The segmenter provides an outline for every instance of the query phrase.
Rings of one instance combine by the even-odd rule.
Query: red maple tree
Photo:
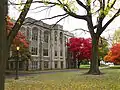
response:
[[[92,44],[91,43],[91,38],[86,38],[88,39],[82,38],[70,38],[68,42],[67,43],[68,49],[71,53],[72,51],[73,57],[74,59],[80,61],[84,60],[85,59],[89,60],[91,57]]]
[[[108,62],[113,62],[115,64],[120,64],[120,43],[117,43],[113,45],[110,49],[108,53],[104,58],[105,61]]]
[[[22,43],[23,45],[23,47],[27,48],[29,45],[28,41],[27,41],[25,36],[24,36],[22,32],[19,31],[14,40],[13,41],[12,46],[16,47],[21,45]],[[14,24],[11,20],[9,16],[7,16],[7,31],[9,36],[10,29],[11,30],[14,25]]]

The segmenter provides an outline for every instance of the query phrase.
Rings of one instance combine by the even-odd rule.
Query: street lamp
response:
[[[16,67],[16,76],[15,78],[17,81],[18,77],[18,65],[19,57],[19,53],[20,47],[18,46],[15,48],[17,49],[17,53],[16,64],[15,63]]]

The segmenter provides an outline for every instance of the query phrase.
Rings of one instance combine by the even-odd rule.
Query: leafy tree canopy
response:
[[[113,44],[120,42],[120,29],[116,30],[113,36]]]
[[[111,47],[108,53],[104,58],[105,61],[108,62],[112,62],[116,64],[120,64],[120,43],[118,43],[114,45],[113,44],[112,49]]]
[[[103,60],[104,56],[107,55],[108,50],[109,52],[108,44],[107,40],[103,37],[102,36],[99,40],[99,44],[98,51],[99,59],[102,60]]]
[[[19,31],[14,39],[12,44],[11,47],[12,53],[12,57],[10,58],[14,58],[16,55],[16,47],[19,46],[20,47],[20,51],[19,52],[21,56],[21,59],[24,60],[30,58],[30,54],[29,50],[28,46],[29,48],[29,44],[27,40],[26,39],[26,38],[23,33]],[[14,26],[14,24],[11,20],[9,16],[7,16],[7,29],[8,35],[10,31],[11,31],[13,26]]]
[[[86,38],[70,38],[68,42],[67,41],[68,50],[73,53],[74,59],[76,60],[77,59],[78,60],[91,59],[91,47],[92,49],[91,39],[90,38],[84,39]]]

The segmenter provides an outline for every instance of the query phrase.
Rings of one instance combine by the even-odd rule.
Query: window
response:
[[[60,50],[60,56],[63,56],[63,52],[64,51]]]
[[[38,62],[36,61],[32,61],[32,69],[37,69],[38,65]]]
[[[27,28],[27,39],[31,38],[30,37],[30,30],[29,32],[30,28],[28,26]]]
[[[38,28],[36,27],[35,26],[32,30],[32,40],[33,40],[37,41],[38,39]]]
[[[43,56],[48,56],[48,49],[43,49]]]
[[[45,31],[44,34],[44,42],[48,43],[49,36],[48,35],[48,31]]]
[[[55,68],[59,67],[58,66],[57,67],[58,63],[56,60],[54,63],[55,64]]]
[[[34,54],[34,48],[32,46],[31,53],[33,56]]]
[[[19,60],[19,70],[22,70],[23,68],[23,64],[24,66],[23,62],[20,62]]]
[[[32,40],[38,41],[36,40],[38,40],[38,36],[34,33],[32,33]]]
[[[32,55],[37,55],[37,47],[32,47],[31,52]]]
[[[44,61],[44,68],[48,68],[48,61]]]
[[[57,41],[57,31],[55,31],[54,34],[54,40]]]
[[[26,36],[26,32],[25,34],[26,31],[24,27],[21,27],[20,31],[21,31],[24,36]]]
[[[63,35],[61,31],[60,33],[60,44],[64,43],[63,42]]]
[[[57,51],[55,49],[55,56],[57,56]]]
[[[67,46],[66,43],[67,43],[67,39],[65,35],[64,37],[64,42],[66,47]]]
[[[61,68],[63,68],[63,61],[61,61]]]

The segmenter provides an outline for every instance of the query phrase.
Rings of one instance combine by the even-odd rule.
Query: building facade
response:
[[[66,68],[67,65],[66,60],[67,54],[66,56],[67,51],[67,47],[66,44],[67,40],[69,37],[73,37],[73,34],[69,33],[68,31],[64,31],[63,28],[63,26],[59,25],[49,25],[41,21],[38,21],[31,18],[27,18],[22,26],[20,30],[26,37],[29,42],[29,51],[30,49],[32,59],[28,61],[28,69],[31,70],[36,70],[53,69],[61,69]],[[26,67],[24,62],[22,66],[22,67]],[[11,68],[11,65],[9,65],[9,68]],[[15,62],[14,65],[12,66],[15,66]]]

